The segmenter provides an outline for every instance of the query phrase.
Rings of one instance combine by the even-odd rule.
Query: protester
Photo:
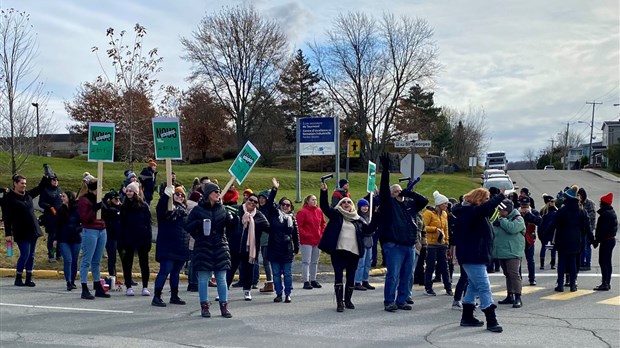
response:
[[[449,202],[447,197],[441,194],[437,191],[434,191],[434,207],[427,207],[423,214],[427,241],[427,248],[425,278],[425,294],[431,296],[437,296],[433,289],[433,272],[437,264],[438,271],[437,278],[443,278],[444,288],[447,295],[453,296],[450,279],[448,274],[446,254],[448,250],[449,240],[449,230],[447,208]]]
[[[314,288],[321,288],[322,286],[317,280],[317,276],[318,262],[320,254],[320,250],[318,246],[324,231],[326,224],[323,212],[319,207],[317,203],[317,199],[315,195],[310,194],[304,198],[302,209],[297,213],[296,217],[300,238],[302,261],[302,271],[303,289],[310,290]]]
[[[161,297],[166,280],[170,275],[170,292],[171,290],[170,304],[184,305],[187,303],[179,298],[179,278],[180,272],[184,264],[189,258],[189,235],[184,229],[187,212],[187,206],[185,200],[185,190],[181,187],[175,187],[171,185],[166,187],[156,207],[158,226],[158,231],[156,245],[155,260],[160,263],[160,268],[155,280],[154,293],[153,299],[151,305],[165,308],[166,304]],[[168,210],[169,200],[173,198],[172,210]]]
[[[41,193],[39,199],[39,207],[43,209],[43,213],[41,219],[48,235],[47,240],[48,261],[51,263],[56,262],[60,257],[60,250],[52,245],[54,240],[56,240],[55,236],[57,227],[57,213],[62,204],[60,196],[62,192],[59,186],[59,181],[57,175],[51,171],[47,178],[47,183]]]
[[[341,179],[338,183],[338,187],[336,188],[332,194],[331,201],[331,207],[335,207],[340,201],[342,198],[346,197],[351,198],[351,196],[349,192],[349,183],[347,179]]]
[[[504,198],[504,194],[497,194],[490,198],[490,192],[482,187],[471,191],[464,195],[464,201],[458,217],[459,221],[458,231],[455,235],[457,257],[468,277],[468,286],[462,301],[463,310],[460,326],[481,326],[485,324],[474,317],[475,301],[478,296],[480,300],[480,307],[485,315],[487,322],[487,330],[494,332],[502,332],[503,328],[499,324],[496,318],[495,309],[498,307],[494,304],[487,271],[487,266],[492,258],[493,244],[493,230],[489,218],[494,214],[497,207]]]
[[[407,189],[403,191],[399,184],[389,185],[389,170],[391,163],[388,153],[384,153],[380,157],[382,168],[380,188],[380,222],[379,229],[381,234],[380,238],[387,266],[384,291],[384,310],[394,312],[399,309],[411,311],[412,307],[407,301],[409,294],[412,274],[414,270],[416,253],[414,251],[418,233],[415,221],[416,215],[429,203],[427,198],[410,190],[417,181],[411,181]],[[409,198],[406,202],[405,197]]]
[[[137,182],[129,184],[126,188],[126,198],[121,207],[121,220],[122,232],[119,238],[119,248],[123,253],[122,264],[127,296],[134,296],[135,293],[132,287],[132,271],[134,255],[137,251],[142,281],[142,296],[151,296],[150,291],[148,289],[148,283],[150,275],[148,256],[152,246],[152,217],[148,206],[139,194],[139,186]]]
[[[535,247],[536,233],[538,229],[542,224],[542,219],[538,211],[537,211],[531,207],[531,198],[526,196],[521,198],[519,212],[523,218],[526,226],[525,239],[525,255],[527,263],[529,285],[534,286],[537,284],[535,274],[535,259],[534,261]]]
[[[580,205],[586,212],[588,216],[590,225],[592,231],[594,231],[596,226],[596,205],[593,200],[588,198],[587,193],[582,186],[578,191],[578,196]],[[582,244],[583,248],[580,254],[579,265],[581,271],[591,271],[591,254],[592,256],[591,240],[583,240],[581,244]]]
[[[111,296],[105,292],[100,281],[100,265],[107,239],[107,233],[105,223],[102,219],[97,218],[97,212],[101,207],[101,202],[97,202],[97,197],[96,192],[98,183],[96,178],[86,172],[84,176],[78,196],[78,212],[83,229],[82,232],[82,242],[81,246],[82,254],[80,266],[80,278],[82,289],[81,298],[91,300],[97,297],[108,298]],[[95,293],[94,297],[90,292],[87,285],[89,267],[91,270]]]
[[[260,192],[258,195],[259,201],[259,209],[267,219],[270,222],[275,215],[279,215],[277,209],[278,208],[274,203],[277,192],[280,183],[274,177],[272,180],[272,189]],[[266,280],[263,287],[258,290],[262,293],[269,293],[274,292],[274,286],[271,267],[268,256],[268,243],[270,236],[270,228],[261,235],[260,246],[260,254],[265,275]],[[253,277],[253,284],[258,282],[258,277]],[[256,270],[258,263],[254,265]],[[257,271],[255,275],[259,276]]]
[[[113,189],[105,194],[102,203],[102,217],[106,225],[107,237],[106,246],[105,246],[108,258],[107,264],[108,266],[108,272],[109,276],[117,277],[116,263],[117,259],[116,255],[118,250],[118,239],[122,232],[121,219],[121,204],[120,193]]]
[[[156,185],[157,169],[157,164],[154,160],[149,158],[147,162],[147,166],[143,168],[138,178],[143,188],[144,201],[148,206],[151,203]]]
[[[372,252],[374,230],[371,235],[365,235],[362,240],[364,248],[363,254],[359,259],[355,276],[355,290],[365,291],[368,290],[375,290],[375,287],[369,283],[369,274],[371,266]],[[358,208],[358,213],[360,217],[366,224],[370,224],[370,213],[369,215],[370,207],[369,202],[365,199],[360,199],[357,204]]]
[[[556,260],[556,252],[554,244],[553,246],[554,233],[555,231],[550,227],[553,225],[553,221],[558,210],[555,203],[555,199],[552,195],[543,194],[543,199],[545,206],[540,211],[542,222],[538,235],[541,242],[540,259],[540,269],[545,270],[545,255],[548,248],[551,258],[550,263],[550,268],[555,270]]]
[[[190,259],[193,259],[193,253],[195,241],[190,233],[189,244],[190,260],[187,269],[188,283],[187,292],[198,292],[198,277],[197,272],[194,271],[193,263]],[[188,217],[194,207],[196,207],[203,197],[201,191],[195,190],[189,197],[186,203],[187,203]]]
[[[616,236],[618,228],[618,221],[617,216],[612,206],[613,198],[613,193],[610,192],[600,198],[600,207],[598,211],[599,217],[596,226],[596,230],[594,246],[600,245],[599,254],[599,263],[602,275],[602,280],[600,285],[594,288],[594,290],[601,291],[606,291],[611,290],[612,260],[612,256],[613,250],[616,244]]]
[[[37,197],[47,184],[48,180],[45,176],[41,179],[39,185],[31,190],[26,190],[27,186],[27,181],[25,177],[20,175],[14,175],[12,179],[12,188],[5,193],[2,199],[2,208],[6,242],[17,243],[20,255],[17,261],[16,270],[15,286],[24,286],[33,287],[37,284],[33,283],[32,277],[34,266],[34,256],[38,238],[43,235],[37,218],[34,213],[33,198]],[[24,268],[26,269],[26,274],[25,283],[22,279]]]
[[[525,221],[517,209],[514,209],[513,202],[506,198],[500,205],[499,216],[493,223],[494,236],[493,247],[493,257],[499,261],[506,279],[507,297],[503,300],[498,301],[499,304],[512,304],[514,308],[520,308],[522,305],[521,293],[522,295],[522,286],[521,277],[519,273],[522,258],[525,256],[525,236],[526,230]]]
[[[70,191],[64,191],[60,196],[62,204],[57,213],[57,222],[55,238],[53,242],[53,246],[58,248],[61,252],[64,264],[63,269],[67,292],[77,288],[75,284],[75,280],[77,275],[77,269],[79,253],[81,246],[81,238],[82,228],[78,211],[76,198],[74,193]]]

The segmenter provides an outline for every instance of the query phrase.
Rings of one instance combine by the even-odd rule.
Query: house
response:
[[[613,145],[620,144],[620,120],[616,121],[604,121],[601,129],[603,130],[602,139],[602,146],[606,149]],[[600,162],[606,166],[607,160],[603,155]]]
[[[88,153],[88,146],[86,136],[81,134],[71,133],[67,134],[40,134],[42,147],[41,150],[41,155],[53,157],[71,157]]]
[[[583,156],[590,157],[590,143],[585,143],[587,144],[582,144],[577,147],[569,149],[568,154],[569,169],[580,169],[580,161]],[[602,164],[602,152],[607,148],[600,142],[593,142],[592,144],[593,164]]]

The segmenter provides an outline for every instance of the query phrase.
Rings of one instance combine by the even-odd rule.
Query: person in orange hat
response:
[[[611,289],[612,259],[613,249],[616,243],[616,236],[618,228],[618,221],[616,213],[613,208],[612,204],[613,200],[613,193],[610,192],[600,198],[600,207],[598,211],[599,217],[596,225],[595,236],[593,243],[594,249],[600,244],[599,255],[599,263],[602,275],[602,281],[600,285],[594,288],[594,290],[601,291],[607,291]]]
[[[138,178],[143,188],[144,201],[150,206],[150,204],[153,198],[153,194],[156,186],[157,164],[153,159],[149,158],[147,162],[147,167],[143,168]]]
[[[249,189],[251,188],[246,188],[243,192],[243,199],[242,203],[245,203],[249,196],[253,194],[253,190]]]

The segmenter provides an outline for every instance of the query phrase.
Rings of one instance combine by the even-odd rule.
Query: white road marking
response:
[[[64,310],[67,311],[79,311],[96,312],[113,313],[132,314],[135,312],[131,311],[114,310],[98,309],[80,308],[64,307],[46,306],[30,305],[18,304],[0,303],[0,306],[20,307],[40,309]]]

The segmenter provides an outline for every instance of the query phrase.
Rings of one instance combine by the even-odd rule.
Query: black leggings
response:
[[[346,287],[354,287],[355,275],[356,271],[359,260],[359,255],[354,254],[349,251],[343,250],[335,250],[331,255],[331,260],[334,271],[334,280],[335,284],[343,284],[343,271],[346,270]]]
[[[128,288],[132,288],[132,269],[134,256],[134,252],[137,251],[142,280],[143,288],[147,288],[150,274],[149,265],[149,258],[150,245],[135,250],[134,248],[124,248],[124,255],[122,259],[122,264],[125,282],[125,286]]]
[[[110,276],[116,276],[117,274],[116,267],[117,257],[116,259],[117,247],[118,243],[117,240],[114,240],[108,239],[105,248],[107,253],[108,259],[107,264],[108,268],[108,272]],[[119,255],[120,257],[121,250],[118,250]]]
[[[242,254],[235,253],[231,253],[231,268],[227,271],[226,278],[228,288],[232,283],[233,278],[238,268],[241,275],[239,275],[243,289],[244,290],[251,290],[252,283],[253,279],[254,265],[249,263],[249,254],[244,253]]]

